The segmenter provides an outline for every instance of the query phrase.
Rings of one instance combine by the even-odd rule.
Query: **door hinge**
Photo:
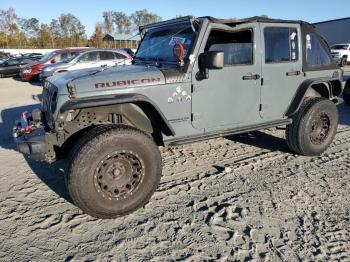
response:
[[[194,86],[195,85],[191,84],[191,93],[195,92],[194,91]]]
[[[259,111],[262,111],[262,104],[260,104],[259,107]]]
[[[261,79],[261,85],[262,87],[264,83],[264,79],[262,77]]]

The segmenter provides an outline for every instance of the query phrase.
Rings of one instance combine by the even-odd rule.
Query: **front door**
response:
[[[209,79],[199,80],[195,79],[198,71],[198,61],[195,63],[192,77],[193,81],[192,108],[192,123],[195,128],[207,131],[211,131],[258,123],[261,119],[259,114],[260,96],[260,92],[261,58],[259,45],[255,44],[260,40],[260,32],[258,24],[244,24],[246,25],[233,29],[224,25],[209,25],[199,51],[199,53],[210,51],[224,51],[224,68],[219,70],[209,70]]]
[[[262,24],[261,29],[263,50],[262,67],[262,72],[263,84],[261,90],[261,101],[262,105],[261,110],[261,116],[267,121],[279,120],[282,119],[288,108],[299,86],[303,82],[302,65],[302,54],[300,29],[300,25],[294,25]]]

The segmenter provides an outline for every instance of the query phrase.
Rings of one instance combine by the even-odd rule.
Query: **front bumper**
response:
[[[13,134],[14,140],[17,145],[18,151],[23,154],[28,155],[31,159],[38,160],[47,160],[46,154],[47,150],[46,141],[47,132],[46,134],[45,128],[42,122],[33,120],[33,115],[36,116],[39,114],[37,109],[31,113],[23,112],[20,119],[16,120],[15,124],[13,128]]]

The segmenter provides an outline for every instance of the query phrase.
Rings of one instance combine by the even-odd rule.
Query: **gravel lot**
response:
[[[310,158],[291,154],[286,146],[283,130],[270,130],[165,149],[161,149],[164,162],[164,176],[158,190],[146,206],[131,215],[115,220],[98,220],[83,214],[71,201],[65,188],[63,174],[64,162],[52,164],[38,163],[26,159],[15,150],[11,135],[12,124],[22,111],[29,110],[39,103],[41,87],[12,79],[0,79],[0,199],[1,203],[0,222],[0,261],[128,261],[149,260],[158,261],[179,260],[198,261],[209,260],[230,261],[234,260],[305,261],[350,261],[350,107],[340,105],[340,124],[337,136],[328,151],[320,157]]]

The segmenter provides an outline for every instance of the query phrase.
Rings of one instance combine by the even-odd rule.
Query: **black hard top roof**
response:
[[[275,23],[282,23],[301,24],[305,24],[312,25],[304,21],[298,20],[289,20],[277,19],[273,19],[261,16],[256,16],[248,18],[238,19],[218,19],[213,17],[207,16],[209,17],[201,17],[202,19],[205,18],[209,19],[211,22],[218,23],[226,24],[232,26],[240,24],[248,23],[253,22]]]
[[[207,19],[214,23],[218,23],[225,24],[231,26],[235,26],[241,24],[254,22],[275,23],[282,23],[299,24],[305,26],[309,26],[314,27],[313,25],[304,21],[300,20],[291,20],[273,19],[261,16],[257,16],[248,18],[238,19],[220,19],[209,16],[198,17],[198,18],[191,16],[184,16],[186,17],[182,17],[164,21],[159,22],[142,26],[140,28],[141,31],[148,28],[166,25],[176,23],[189,21],[202,20]]]

